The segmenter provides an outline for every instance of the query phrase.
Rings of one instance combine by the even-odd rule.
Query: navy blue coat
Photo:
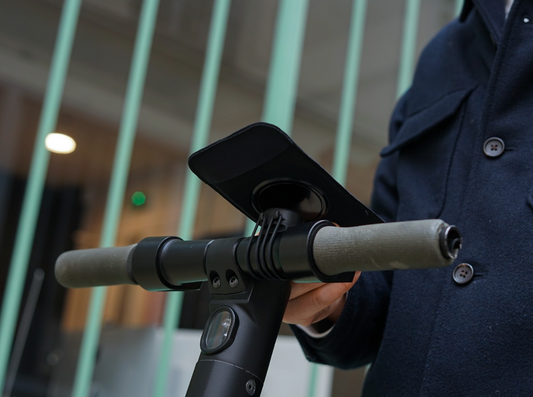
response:
[[[387,221],[432,218],[440,218],[459,227],[463,235],[463,248],[457,260],[450,266],[442,269],[365,273],[349,293],[345,310],[330,334],[322,339],[312,339],[296,329],[296,334],[309,360],[352,369],[372,362],[364,387],[363,396],[533,396],[533,0],[516,0],[505,21],[504,0],[467,0],[460,18],[443,29],[421,54],[412,87],[399,102],[392,117],[390,131],[390,145],[383,150],[375,182],[373,209]],[[457,284],[451,275],[459,263],[469,263],[476,273],[468,284]],[[500,138],[506,147],[501,155],[492,158],[485,154],[484,143],[491,137]]]

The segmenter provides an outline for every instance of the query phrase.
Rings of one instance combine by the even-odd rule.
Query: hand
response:
[[[346,292],[353,286],[360,276],[360,272],[356,272],[352,282],[344,283],[292,283],[290,298],[282,321],[289,324],[296,324],[304,326],[308,326],[327,318],[330,322],[335,323],[343,310],[346,298]]]

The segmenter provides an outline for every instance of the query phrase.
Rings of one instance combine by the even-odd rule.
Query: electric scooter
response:
[[[56,278],[64,287],[75,288],[128,284],[134,284],[151,291],[187,291],[199,289],[204,282],[208,283],[210,298],[210,315],[200,340],[201,353],[188,388],[186,397],[259,397],[264,384],[272,353],[290,293],[291,282],[352,282],[355,271],[385,271],[444,267],[452,263],[461,247],[461,236],[459,230],[441,220],[427,220],[385,223],[373,212],[354,197],[308,156],[279,128],[265,123],[255,123],[191,155],[189,165],[193,172],[257,224],[249,237],[185,241],[175,236],[149,237],[131,246],[69,251],[61,255],[56,262]]]

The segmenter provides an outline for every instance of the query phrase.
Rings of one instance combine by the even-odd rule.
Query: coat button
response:
[[[453,274],[453,280],[458,284],[465,284],[469,282],[473,277],[474,273],[474,269],[473,268],[470,264],[466,263],[461,263],[454,269]]]
[[[484,153],[486,156],[491,157],[498,157],[503,154],[504,150],[505,150],[505,146],[504,141],[499,138],[493,137],[486,140],[483,147]]]

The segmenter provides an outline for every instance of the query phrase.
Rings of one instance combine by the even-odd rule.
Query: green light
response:
[[[134,206],[141,206],[145,204],[146,202],[146,196],[143,192],[137,191],[131,196],[131,200]]]

